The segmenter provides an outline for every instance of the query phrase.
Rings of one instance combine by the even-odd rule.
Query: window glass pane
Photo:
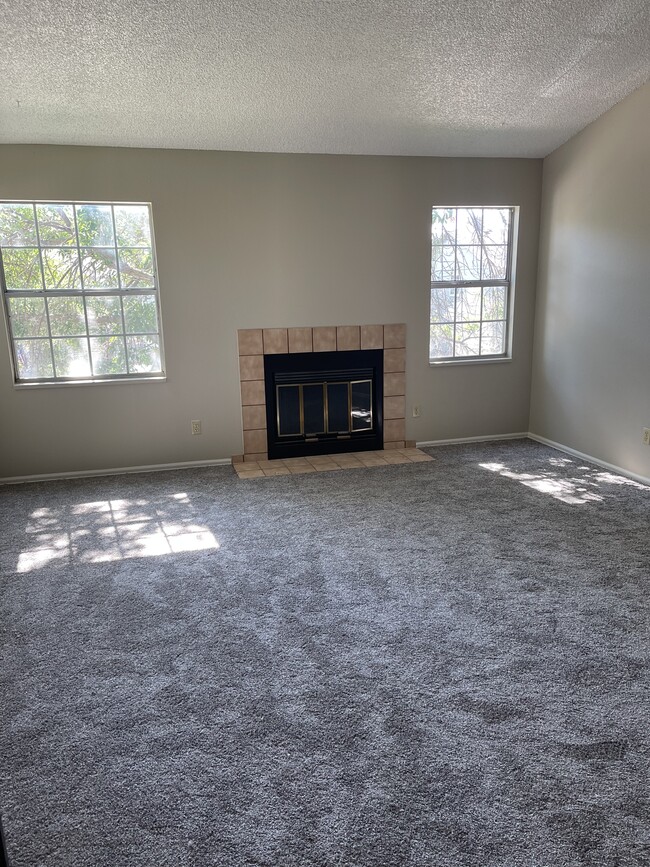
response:
[[[55,364],[56,376],[61,377],[89,377],[91,373],[88,349],[88,342],[86,338],[70,338],[60,338],[52,340]]]
[[[158,336],[126,337],[130,373],[161,372],[160,348]]]
[[[126,356],[123,337],[95,337],[90,339],[93,370],[94,374],[99,376],[127,374]]]
[[[136,296],[123,298],[125,326],[127,333],[157,333],[158,328],[155,297],[151,295],[140,295]]]
[[[453,357],[453,341],[454,327],[452,323],[445,325],[430,325],[430,358],[443,357]]]
[[[465,281],[474,280],[479,280],[481,271],[481,250],[480,246],[459,246],[456,248],[457,256],[456,279]]]
[[[457,208],[457,236],[456,243],[460,245],[476,245],[481,244],[482,238],[482,208]]]
[[[483,243],[488,244],[507,245],[509,238],[509,230],[511,213],[509,208],[485,208],[483,211]]]
[[[9,298],[9,306],[11,329],[13,336],[17,338],[26,337],[48,337],[47,319],[45,308],[45,300],[41,297],[33,298]]]
[[[149,288],[154,287],[152,254],[150,248],[131,248],[129,249],[120,249],[119,254],[120,271],[123,288]]]
[[[2,256],[7,290],[31,290],[42,291],[43,287],[38,249],[11,249],[5,248],[2,252]]]
[[[149,218],[149,208],[145,205],[116,205],[114,209],[118,247],[152,247]]]
[[[99,289],[118,288],[117,259],[115,248],[85,248],[81,249],[82,259],[84,289]]]
[[[110,334],[120,334],[123,330],[121,315],[120,297],[111,296],[92,296],[85,298],[89,332],[91,335]]]
[[[74,207],[69,204],[51,204],[37,204],[36,209],[38,223],[39,235],[41,246],[76,246],[77,242],[74,219]]]
[[[0,258],[2,282],[18,381],[152,373],[162,373],[158,299],[149,205],[49,202],[0,202]],[[137,290],[123,299],[120,289]]]
[[[37,241],[33,205],[29,203],[6,203],[0,205],[0,246],[37,246]]]
[[[52,357],[49,340],[40,339],[36,340],[15,340],[15,350],[18,378],[25,379],[49,378],[53,376]]]
[[[430,325],[430,358],[458,358],[482,355],[505,355],[509,297],[509,270],[511,259],[511,232],[514,209],[509,207],[482,207],[432,208],[431,288]],[[503,285],[489,285],[497,282]]]
[[[456,321],[480,320],[481,316],[481,287],[463,287],[457,289]]]
[[[481,345],[481,354],[503,354],[505,351],[505,322],[490,322],[482,324]]]
[[[483,247],[482,264],[482,278],[495,280],[506,279],[507,257],[507,247],[490,245]]]
[[[439,322],[454,322],[455,290],[453,287],[446,287],[432,286],[431,291],[431,307],[430,320],[432,323]]]
[[[454,271],[455,267],[455,252],[453,247],[445,246],[434,246],[432,250],[431,277],[432,281],[453,281],[455,275]]]
[[[47,290],[81,290],[79,262],[78,254],[76,249],[55,248],[49,248],[42,251],[45,286]]]
[[[479,354],[480,348],[480,322],[472,322],[470,323],[458,323],[456,327],[455,354],[458,356],[475,356]]]
[[[86,331],[83,301],[82,297],[57,297],[48,299],[48,308],[52,336],[85,335]]]
[[[435,209],[432,210],[432,244],[451,245],[455,245],[456,217],[456,210],[453,208]]]
[[[496,320],[505,318],[506,290],[506,286],[487,286],[483,288],[483,311],[482,320]]]
[[[114,245],[114,237],[111,205],[82,204],[76,206],[76,211],[79,241],[80,246],[95,246],[102,247]]]

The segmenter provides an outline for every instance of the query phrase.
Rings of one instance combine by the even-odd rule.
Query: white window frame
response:
[[[515,278],[519,215],[519,206],[512,205],[478,204],[456,204],[452,205],[435,205],[430,209],[431,216],[434,211],[466,209],[477,210],[497,209],[510,211],[510,221],[507,246],[506,278],[501,280],[490,279],[468,280],[431,280],[429,298],[429,330],[434,323],[431,317],[431,294],[434,287],[457,289],[461,288],[501,286],[505,287],[505,323],[504,352],[496,354],[490,354],[439,356],[432,356],[429,347],[429,362],[431,366],[456,365],[484,363],[507,362],[512,360]],[[456,318],[457,291],[454,306],[454,331],[453,348],[455,352],[456,325],[464,323]],[[433,255],[433,240],[431,236],[430,243],[430,265]],[[483,323],[481,303],[481,314],[480,323]],[[456,241],[454,249],[459,245]]]
[[[0,246],[0,288],[5,329],[10,350],[11,368],[14,387],[27,388],[90,385],[121,382],[164,382],[166,378],[164,343],[152,205],[150,202],[134,201],[100,201],[57,199],[41,199],[20,198],[16,199],[0,199],[0,204],[32,205],[35,209],[38,205],[111,206],[115,250],[117,255],[118,288],[84,288],[82,268],[80,268],[80,290],[68,289],[58,290],[46,289],[43,283],[43,289],[7,290],[2,253],[3,249],[38,249],[40,268],[43,275],[43,250],[53,249],[49,245],[41,245],[35,211],[37,245],[11,246]],[[49,339],[53,373],[57,372],[54,360],[53,341],[46,304],[48,335],[40,338],[15,338],[12,332],[9,299],[24,297],[33,298],[76,297],[84,299],[84,316],[86,323],[86,334],[75,335],[90,341],[93,335],[89,332],[85,301],[86,297],[120,297],[146,296],[155,297],[157,329],[160,353],[160,371],[101,374],[81,377],[67,377],[59,376],[32,378],[20,378],[16,356],[15,340],[32,339]],[[123,288],[119,270],[119,249],[128,249],[118,247],[115,223],[115,208],[122,206],[140,206],[148,209],[151,244],[153,287],[141,288]],[[127,333],[123,305],[119,304],[122,330],[120,335],[102,334],[97,337],[119,336],[126,340],[130,336],[154,336],[151,331],[145,334]],[[81,259],[81,247],[75,222],[76,245],[70,245],[69,249],[76,250]],[[125,360],[128,372],[129,359],[125,341]],[[92,370],[92,355],[89,342],[88,355]]]

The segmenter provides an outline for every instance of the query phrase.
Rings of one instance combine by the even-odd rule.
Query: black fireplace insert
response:
[[[264,356],[267,422],[268,454],[270,459],[366,450],[383,449],[383,350],[357,350],[352,351],[268,355]]]

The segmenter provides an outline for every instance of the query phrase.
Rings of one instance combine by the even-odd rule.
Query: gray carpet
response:
[[[650,864],[649,489],[528,441],[434,449],[432,463],[242,481],[223,468],[18,486],[0,491],[2,527],[2,740],[0,746],[0,801],[13,867],[141,867],[147,865],[315,867],[417,865],[436,867],[629,867]]]

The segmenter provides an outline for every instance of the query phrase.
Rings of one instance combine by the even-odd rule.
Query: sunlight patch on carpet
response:
[[[588,478],[573,478],[561,477],[556,469],[544,470],[537,473],[529,473],[515,472],[502,463],[487,462],[478,464],[481,468],[497,473],[502,477],[514,480],[530,488],[572,505],[581,505],[591,502],[599,502],[603,501],[603,496],[595,492],[594,488],[598,489],[598,483]],[[569,459],[550,458],[548,462],[552,467],[564,466],[573,462]]]
[[[26,529],[28,544],[19,554],[15,572],[26,573],[50,564],[79,562],[96,563],[217,549],[219,545],[213,533],[201,523],[194,520],[194,512],[187,493],[175,493],[155,503],[143,498],[103,500],[74,503],[63,511],[46,507],[38,508],[31,513]]]

